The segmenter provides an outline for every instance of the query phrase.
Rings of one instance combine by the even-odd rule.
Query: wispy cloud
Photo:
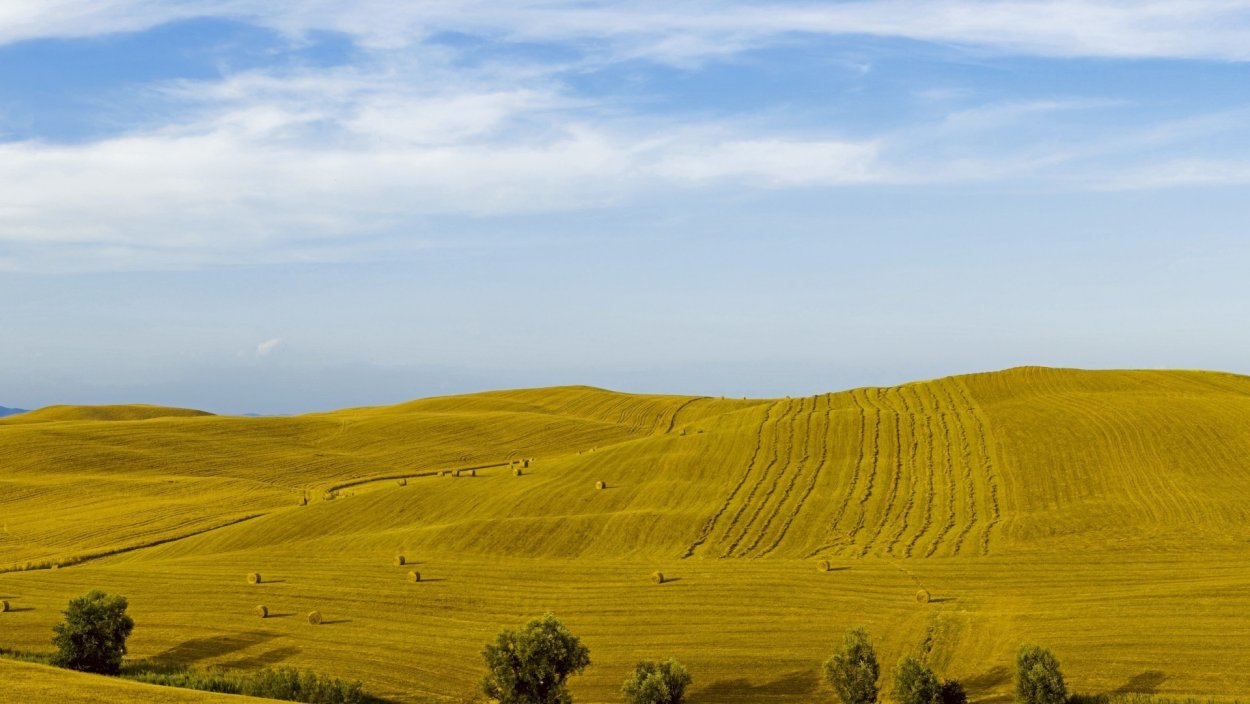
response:
[[[433,215],[487,217],[617,206],[643,194],[730,187],[769,189],[877,184],[936,184],[1043,178],[1087,188],[1072,173],[1098,157],[1100,182],[1147,188],[1172,184],[1242,182],[1246,168],[1230,155],[1217,162],[1171,154],[1127,160],[1152,139],[1200,139],[1202,130],[1162,137],[1158,125],[1136,124],[1076,134],[1053,129],[1038,137],[1037,123],[1075,114],[1120,109],[1118,100],[1057,97],[979,101],[962,88],[931,94],[942,107],[906,125],[849,133],[835,125],[800,130],[715,114],[656,116],[612,98],[577,92],[568,79],[587,66],[638,58],[686,66],[804,35],[872,35],[1043,56],[1158,57],[1236,61],[1250,59],[1250,1],[962,1],[640,3],[528,2],[261,2],[257,0],[11,0],[0,5],[0,43],[51,36],[72,37],[138,30],[178,19],[213,15],[264,25],[297,39],[314,30],[333,30],[355,38],[364,58],[338,69],[253,70],[210,81],[175,81],[152,87],[169,105],[170,119],[86,142],[0,141],[0,268],[72,268],[179,267],[218,263],[364,257],[402,232],[409,246],[422,246],[432,235],[413,224]],[[544,41],[575,48],[572,59],[506,59],[464,62],[457,50],[429,39],[450,30],[498,41]]]
[[[682,60],[730,53],[795,34],[867,35],[979,46],[1003,51],[1052,56],[1151,57],[1250,60],[1250,4],[1244,0],[926,0],[888,0],[841,2],[738,2],[633,3],[518,0],[504,4],[482,0],[440,0],[418,3],[398,3],[370,0],[355,2],[270,2],[266,0],[189,0],[173,3],[156,0],[10,0],[0,7],[0,42],[50,36],[82,36],[141,29],[168,21],[203,16],[230,17],[267,25],[295,35],[317,29],[345,32],[378,49],[410,45],[440,31],[467,31],[507,38],[534,40],[598,39],[616,51],[663,60]]]
[[[255,353],[256,357],[266,357],[270,355],[281,346],[285,341],[281,338],[273,338],[260,343],[257,347]]]

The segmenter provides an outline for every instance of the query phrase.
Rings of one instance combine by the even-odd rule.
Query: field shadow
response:
[[[7,612],[12,613],[31,612],[37,610],[33,607],[27,607],[11,605],[10,606]]]
[[[274,584],[286,583],[287,580],[283,579],[266,579],[259,583],[259,585]]]
[[[322,621],[321,625],[334,625],[338,624],[351,623],[353,619],[339,619],[335,620],[328,620]]]
[[[969,695],[986,695],[988,690],[1001,686],[1010,682],[1012,678],[1012,673],[1007,667],[999,665],[982,674],[963,680],[962,684],[964,685]]]
[[[298,615],[292,611],[289,613],[270,613],[265,619],[283,618],[287,618]]]
[[[929,603],[944,603],[953,602],[957,600],[955,597],[941,597],[939,598],[931,598]]]
[[[662,584],[668,584],[678,582],[683,580],[683,577],[673,577],[665,576]]]
[[[259,669],[276,665],[300,653],[300,648],[292,646],[277,648],[255,655],[221,663],[223,667],[231,669]]]
[[[220,657],[244,650],[276,638],[274,634],[259,632],[249,632],[240,634],[208,637],[188,640],[150,658],[151,662],[164,665],[173,664],[189,664],[202,660]]]
[[[425,578],[423,577],[419,583],[427,583],[442,582],[447,581],[447,578]]]
[[[847,571],[851,569],[849,566],[842,566],[834,567],[832,566],[822,572],[829,573]]]
[[[820,678],[815,670],[804,670],[790,673],[778,679],[762,684],[754,685],[744,679],[723,680],[715,682],[689,696],[691,704],[698,704],[702,702],[731,702],[754,703],[771,697],[812,697],[817,693],[820,685]]]
[[[1112,691],[1112,695],[1137,694],[1156,694],[1167,677],[1162,671],[1147,671],[1131,677],[1125,684]]]

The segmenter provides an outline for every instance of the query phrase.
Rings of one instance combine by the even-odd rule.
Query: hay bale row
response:
[[[254,572],[247,575],[247,583],[252,585],[261,584],[263,579],[259,573]]]
[[[268,617],[269,613],[267,606],[263,605],[259,605],[255,607],[254,612],[259,618],[264,619]]]

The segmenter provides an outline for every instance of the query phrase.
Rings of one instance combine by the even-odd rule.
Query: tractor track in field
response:
[[[680,404],[673,412],[669,420],[668,425],[664,433],[667,434],[674,431],[680,413],[692,404],[698,401],[707,399],[709,397],[704,396],[700,397],[693,397]]]
[[[919,390],[915,390],[917,403],[923,413],[925,445],[925,455],[922,467],[926,474],[926,493],[925,512],[919,529],[906,544],[904,548],[904,556],[908,558],[912,557],[916,546],[919,542],[932,528],[934,510],[937,501],[936,480],[936,472],[934,462],[934,445],[935,435],[933,431],[933,420],[934,414],[929,411]]]
[[[820,459],[815,469],[812,473],[807,487],[798,500],[794,508],[781,527],[778,535],[771,545],[761,553],[759,557],[765,557],[775,551],[784,539],[794,521],[814,490],[819,477],[827,465],[829,456],[827,441],[831,421],[832,407],[826,397],[826,409],[824,413],[825,423],[825,432],[818,435],[820,439]]]
[[[811,409],[800,422],[794,424],[792,439],[791,456],[798,452],[802,453],[798,460],[792,464],[793,469],[790,473],[789,480],[774,507],[757,533],[754,540],[744,551],[744,555],[750,555],[766,537],[770,528],[782,512],[806,466],[810,460],[810,445],[812,437],[812,426],[817,416],[816,409],[819,398],[814,396],[811,400]],[[774,486],[765,497],[765,506],[780,481],[782,474],[779,474]],[[792,509],[791,515],[797,515],[802,507],[801,502]],[[800,414],[804,413],[805,401],[800,401]],[[787,466],[782,466],[783,474]],[[797,442],[793,441],[802,438]]]
[[[923,408],[918,396],[914,407],[907,399],[907,386],[899,389],[900,397],[903,401],[908,420],[907,426],[909,439],[908,464],[910,468],[909,488],[907,492],[907,498],[898,527],[891,535],[885,550],[887,555],[893,555],[896,547],[901,541],[907,530],[911,527],[909,523],[916,504],[916,493],[921,487],[919,472],[923,470],[918,461],[920,452],[919,443],[918,419],[923,416]],[[931,477],[925,504],[928,505],[932,499],[931,473],[925,472]]]
[[[738,527],[742,515],[748,507],[755,507],[745,524],[736,531],[738,535],[723,552],[722,557],[732,557],[734,553],[750,533],[751,529],[762,514],[768,500],[775,491],[793,450],[794,440],[798,428],[794,420],[803,406],[802,399],[798,403],[798,410],[794,410],[795,403],[788,400],[786,410],[780,418],[776,427],[777,432],[773,448],[772,461],[766,466],[744,501],[726,533],[726,539]],[[777,471],[762,500],[755,502],[759,490],[767,484],[770,472],[776,466]],[[782,450],[781,438],[788,438],[788,445]]]
[[[760,425],[756,428],[755,439],[755,448],[744,472],[721,506],[705,523],[699,534],[682,555],[682,560],[692,557],[697,549],[709,539],[717,524],[728,510],[735,498],[747,481],[758,461],[763,445],[763,438],[764,428],[770,420],[775,404],[770,404],[765,409]]]
[[[881,535],[889,521],[890,516],[894,509],[903,472],[903,460],[901,435],[902,413],[893,409],[888,409],[894,417],[893,432],[895,456],[894,469],[886,495],[885,506],[881,513],[881,519],[877,523],[871,535],[864,544],[859,553],[860,558],[866,556]]]
[[[983,531],[981,539],[981,552],[984,556],[989,554],[991,535],[994,528],[1001,520],[1001,511],[999,497],[999,484],[991,452],[989,427],[967,389],[957,380],[952,380],[952,384],[967,407],[969,415],[975,423],[989,500],[990,516]]]
[[[924,557],[930,557],[935,554],[949,534],[954,530],[957,523],[957,500],[958,484],[955,473],[953,444],[948,419],[948,414],[943,411],[940,401],[934,393],[935,414],[941,431],[941,447],[943,451],[943,459],[942,464],[946,478],[947,512],[946,519],[933,541],[925,551]]]
[[[873,412],[874,421],[873,426],[871,451],[868,456],[868,471],[864,484],[864,492],[858,501],[859,513],[855,523],[847,533],[852,549],[856,539],[866,520],[867,506],[871,499],[879,468],[880,456],[882,411],[868,400],[868,394],[864,392],[864,402]]]
[[[959,455],[962,461],[963,479],[966,485],[967,507],[968,515],[963,526],[956,536],[952,555],[959,555],[962,551],[965,540],[978,521],[976,482],[973,468],[972,453],[972,447],[969,441],[963,417],[959,412],[959,406],[948,388],[942,384],[935,386],[946,395],[946,400],[950,405],[959,443]]]

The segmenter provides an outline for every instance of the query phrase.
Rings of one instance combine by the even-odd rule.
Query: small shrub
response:
[[[685,704],[685,692],[692,682],[692,678],[683,665],[671,658],[665,661],[644,661],[637,664],[631,677],[625,682],[622,691],[626,704]]]
[[[278,668],[252,672],[216,671],[142,672],[127,677],[133,680],[153,684],[226,694],[242,695],[313,704],[366,704],[379,701],[363,692],[360,682],[350,682],[289,668]]]
[[[58,666],[91,673],[114,675],[118,674],[123,658],[127,651],[126,642],[134,627],[134,621],[126,612],[129,603],[123,596],[111,596],[100,590],[93,590],[87,594],[70,601],[65,613],[65,620],[54,627],[53,643],[58,651],[53,661]]]
[[[823,664],[824,677],[831,686],[843,704],[875,704],[878,700],[879,665],[867,633],[864,629],[858,628],[846,632],[842,649]]]
[[[1066,686],[1057,660],[1051,652],[1036,645],[1022,645],[1018,652],[1016,662],[1016,701],[1020,704],[1066,704],[1067,696]]]
[[[532,620],[519,631],[504,629],[498,635],[495,643],[486,645],[482,654],[488,670],[481,684],[483,693],[503,704],[567,704],[572,701],[566,687],[568,677],[582,672],[590,663],[589,650],[551,613],[541,618]]]

